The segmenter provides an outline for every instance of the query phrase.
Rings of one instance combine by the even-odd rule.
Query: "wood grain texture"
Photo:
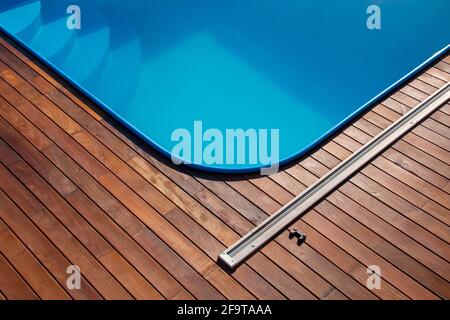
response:
[[[215,262],[219,253],[264,220],[404,114],[450,81],[449,57],[445,57],[375,106],[307,156],[293,162],[272,176],[208,174],[176,166],[140,140],[57,75],[2,34],[0,41],[0,248],[0,299],[337,299],[450,299],[450,104],[443,106],[345,183],[293,225],[307,234],[307,242],[301,246],[290,240],[287,229],[231,274]],[[83,271],[83,289],[75,292],[65,288],[65,268],[70,264],[78,264]],[[379,265],[382,270],[382,286],[379,291],[366,288],[368,265]]]

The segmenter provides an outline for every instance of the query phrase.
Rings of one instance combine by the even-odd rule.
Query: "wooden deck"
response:
[[[297,161],[271,177],[211,175],[176,167],[84,98],[52,72],[2,37],[0,47],[0,299],[380,299],[450,299],[450,104],[445,105],[328,197],[294,225],[307,234],[307,243],[300,247],[284,232],[231,274],[216,264],[218,254],[328,171],[387,126],[450,80],[450,55],[445,58],[371,110],[308,157]],[[68,290],[66,267],[74,264],[80,266],[83,278],[81,290]],[[382,284],[379,290],[366,289],[367,269],[371,265],[380,266],[382,274]]]

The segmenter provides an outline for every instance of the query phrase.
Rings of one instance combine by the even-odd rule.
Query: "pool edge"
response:
[[[391,93],[446,54],[450,51],[450,44],[447,44],[445,47],[435,53],[418,66],[371,99],[320,137],[296,153],[279,161],[279,162],[272,165],[284,166],[293,161],[306,155],[349,124],[372,106],[382,100]],[[134,126],[90,93],[89,91],[72,79],[61,70],[37,52],[24,42],[1,26],[0,27],[0,32],[22,49],[36,58],[42,63],[53,71],[95,104],[132,132],[151,147],[170,160],[172,158],[172,154],[144,134]],[[186,166],[197,170],[216,173],[234,174],[251,173],[256,173],[261,171],[264,166],[238,169],[227,169],[196,164],[184,164],[180,166]]]

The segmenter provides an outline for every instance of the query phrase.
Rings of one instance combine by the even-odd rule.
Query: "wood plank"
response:
[[[116,249],[132,266],[166,298],[172,299],[185,289],[152,257],[118,226],[115,224],[91,201],[80,191],[78,190],[67,197],[68,201],[73,204],[75,209],[83,215],[85,219],[91,223]]]
[[[9,263],[4,256],[0,253],[0,289],[2,292],[2,297],[9,300],[34,300],[38,299],[38,297],[23,279]],[[0,222],[2,225],[0,228],[5,228],[3,222]]]
[[[433,137],[437,139],[434,141],[443,147],[447,150],[450,150],[449,145],[449,141],[448,137],[450,133],[450,128],[447,126],[435,120],[431,117],[423,121],[424,127],[419,126],[416,130],[416,132],[419,132],[419,130],[423,131],[429,135],[431,137]]]
[[[444,243],[433,235],[426,232],[422,229],[418,231],[421,236],[428,237],[420,243],[425,243],[429,245],[435,249],[438,253],[444,256],[449,260],[449,252],[446,250],[448,249]],[[363,192],[356,192],[359,190],[354,188],[346,191],[341,188],[342,191],[351,197],[366,204],[371,199],[368,195]],[[378,211],[374,211],[372,209],[381,203],[375,203],[372,201],[371,205],[367,205],[372,211],[382,215],[386,215],[389,212],[387,207],[382,208]],[[408,220],[403,219],[401,224],[396,224],[405,231],[406,234],[415,234],[417,233],[405,228],[408,224]],[[385,218],[386,221],[398,220],[400,216],[398,216],[396,212],[391,211],[393,216]],[[315,169],[308,166],[307,162],[311,162],[313,158],[308,158],[301,162],[302,166],[306,166],[310,171]],[[323,168],[322,172],[318,174],[316,173],[318,177],[328,171],[328,168]],[[411,228],[417,228],[418,226],[410,223],[409,226]],[[442,275],[446,272],[442,270],[441,276]],[[393,215],[397,217],[394,220]],[[435,245],[431,245],[430,241],[434,244]],[[372,221],[371,225],[375,225]],[[392,233],[394,236],[395,232]],[[435,267],[438,268],[437,264]],[[344,187],[348,185],[347,183]]]
[[[395,149],[402,153],[410,158],[417,159],[420,164],[446,178],[446,179],[450,179],[450,166],[443,162],[433,157],[419,149],[409,144],[402,140],[399,140],[395,145]]]
[[[450,128],[450,116],[443,112],[439,110],[439,111],[434,114],[433,117],[434,120],[442,124],[448,128]]]
[[[435,257],[436,258],[432,259],[435,263],[434,267],[436,268],[435,271],[442,276],[447,277],[445,269],[449,267],[450,267],[450,265],[441,270],[440,267],[442,266],[439,258]],[[446,253],[441,252],[442,244],[439,243],[439,240],[433,238],[432,242],[433,241],[437,241],[436,248],[441,254],[445,254],[446,258],[447,257]],[[390,233],[386,231],[390,229],[386,226],[380,228],[380,233],[385,235],[383,236],[388,236]],[[354,196],[355,195],[354,191],[358,189],[354,189],[351,191],[347,191],[346,194],[350,196]],[[422,250],[417,247],[416,250],[410,251],[410,254],[413,254],[417,252],[420,252]],[[373,221],[371,222],[367,222],[367,225],[371,225],[373,227],[377,224]],[[340,204],[343,205],[349,204],[351,202],[345,201],[341,201]],[[386,214],[386,209],[381,209],[380,213]],[[377,164],[377,161],[381,159],[381,157],[377,158],[373,163]],[[425,251],[423,251],[423,254],[427,256],[430,255]],[[334,194],[332,194],[329,198],[329,199],[333,199],[334,198]],[[392,232],[392,236],[397,236],[393,230]],[[389,221],[393,219],[390,218],[386,218],[388,222]],[[428,261],[427,259],[428,262],[424,262],[424,264],[429,266]],[[373,206],[368,206],[372,210],[373,210]],[[408,249],[409,245],[405,247],[406,251]],[[345,211],[351,213],[353,210],[352,211],[344,210]],[[366,201],[362,201],[363,203],[367,203],[367,199]],[[424,235],[423,231],[420,235],[420,236]],[[382,163],[386,164],[386,160]],[[400,227],[404,227],[403,223]],[[360,193],[360,196],[364,194]],[[406,232],[407,235],[410,232]],[[416,258],[421,259],[416,256]],[[442,264],[445,266],[445,263]],[[362,207],[359,209],[363,209]],[[384,233],[383,233],[383,229],[384,229]],[[431,255],[430,258],[431,260]]]
[[[398,113],[398,115],[402,115],[409,111],[410,107],[406,105],[396,101],[392,99],[388,99],[380,106],[385,108],[385,109],[374,109],[375,112],[369,112],[367,116],[365,116],[366,119],[379,126],[385,128],[390,123],[383,119],[390,116],[386,111],[386,107],[389,110]],[[435,129],[433,123],[425,121],[417,126],[414,130],[409,133],[412,134],[427,141],[432,144],[436,144],[434,138],[444,141],[444,142],[447,147],[448,143],[445,138],[445,137],[432,131]]]
[[[336,288],[338,288],[351,299],[375,299],[374,294],[381,299],[409,299],[402,292],[394,287],[388,282],[379,290],[371,292],[366,287],[367,278],[366,267],[347,252],[322,235],[304,221],[300,220],[295,225],[306,234],[308,238],[307,242],[310,246],[324,255],[323,261],[320,261],[316,266],[322,275],[328,275],[333,284],[337,282]],[[305,245],[297,246],[292,240],[290,243],[293,251],[307,258],[311,255],[310,251]],[[333,266],[328,271],[327,260],[330,261],[342,270],[338,270],[343,273],[348,277],[352,277],[353,281],[347,281],[345,277],[340,276],[338,272],[333,271]]]
[[[225,247],[221,244],[191,219],[185,215],[179,209],[175,209],[166,215],[171,222],[185,234],[190,234],[194,241],[195,242],[202,245],[204,251],[209,251],[212,257],[216,257]],[[258,261],[264,261],[263,264],[267,266],[268,270],[262,271],[260,269],[260,263],[248,260],[249,266],[266,275],[267,279],[277,287],[282,288],[282,293],[287,297],[293,299],[298,299],[307,298],[311,299],[315,297],[301,286],[301,285],[291,278],[283,273],[281,270],[276,268],[274,264],[268,262],[267,258],[262,257],[261,253],[256,255]]]
[[[392,209],[374,197],[370,196],[361,189],[350,183],[342,185],[341,190],[344,192],[351,198],[362,206],[369,208],[371,212],[400,230],[407,235],[414,235],[413,238],[431,251],[442,258],[448,261],[450,260],[450,253],[449,248],[446,242],[437,237],[432,233],[401,215],[396,211]],[[430,261],[442,262],[445,266],[445,262],[431,255]],[[447,227],[441,226],[443,231],[450,231]],[[387,227],[384,232],[388,232]]]
[[[403,140],[425,152],[439,160],[443,161],[445,163],[450,165],[450,152],[440,147],[435,145],[424,139],[414,134],[414,132],[410,132],[403,137]]]
[[[65,155],[62,151],[55,146],[53,146],[43,151],[53,162],[57,167],[61,169],[88,195],[95,200],[97,204],[131,236],[135,237],[139,232],[150,231],[124,207],[90,176],[72,160]],[[183,261],[176,256],[161,240],[154,238],[154,242],[151,246],[143,245],[144,250],[145,249],[161,263],[161,259],[169,264],[172,268],[162,265],[168,270],[172,272],[176,278],[181,277],[183,285],[189,288],[188,289],[200,297],[215,299],[222,297],[210,286],[192,269]],[[179,263],[174,264],[169,260],[163,258],[166,254]],[[157,246],[165,246],[163,251]],[[143,244],[136,239],[141,246]],[[177,268],[172,267],[177,266]],[[191,280],[196,279],[196,281]]]
[[[41,118],[43,117],[39,118],[43,120],[46,121],[45,118]],[[110,178],[111,176],[112,178],[112,176],[108,174]],[[57,130],[56,127],[55,130]],[[55,137],[57,137],[56,134]]]
[[[175,300],[180,300],[185,301],[194,300],[194,297],[188,292],[189,291],[183,290],[172,299]]]
[[[328,202],[324,202],[319,206],[316,209],[321,215],[333,223],[346,233],[361,242],[363,245],[372,250],[378,255],[400,270],[420,283],[431,291],[442,297],[448,296],[448,287],[443,283],[441,278],[423,266],[406,254],[385,240],[382,235],[377,234],[334,205]],[[401,285],[399,288],[407,289],[402,291],[406,294],[412,296],[408,289]],[[415,284],[412,285],[416,288],[421,288]],[[331,233],[329,238],[334,241]],[[389,281],[389,277],[384,279]],[[419,293],[421,289],[417,289]]]
[[[361,232],[355,228],[360,226],[352,218],[336,207],[336,204],[331,205],[331,203],[325,202],[317,207],[317,211],[342,229],[350,233],[354,237],[360,241],[365,245],[375,250],[380,256],[385,258],[390,263],[394,263],[394,268],[397,267],[401,270],[408,270],[407,274],[411,274],[422,283],[430,287],[435,291],[440,293],[445,292],[445,288],[442,288],[442,280],[438,281],[434,284],[434,279],[440,279],[435,275],[421,266],[416,266],[417,264],[406,263],[407,260],[411,261],[413,260],[397,249],[395,249],[396,253],[391,256],[385,251],[379,251],[376,249],[379,243],[385,243],[384,234],[378,235],[366,228]],[[396,278],[387,280],[394,284],[396,283]],[[408,294],[403,286],[399,286],[404,293]],[[336,243],[336,240],[330,235],[330,240]],[[404,260],[394,260],[399,257],[404,257]],[[428,275],[424,277],[424,271]],[[396,247],[388,245],[393,249]],[[421,270],[413,269],[417,267]],[[310,212],[305,218],[311,214]],[[417,284],[412,285],[417,287]],[[318,229],[317,230],[322,231],[322,229]],[[355,256],[357,259],[358,255]]]
[[[384,152],[383,156],[387,159],[416,175],[440,188],[447,183],[448,176],[450,175],[446,170],[450,168],[450,167],[443,163],[403,141],[400,140]],[[371,136],[374,136],[383,129],[379,128],[363,119],[360,119],[355,125],[355,127],[365,132],[369,132]],[[422,165],[423,162],[430,162],[438,168],[433,170],[426,166]],[[402,145],[404,150],[408,148],[409,152],[402,152],[398,145]],[[441,175],[435,172],[440,169],[442,173]],[[431,168],[435,168],[432,165]]]
[[[34,107],[25,101],[26,108],[20,108],[29,118],[34,119],[36,124],[42,124],[42,127],[47,128],[47,135],[57,141],[59,145],[68,143],[70,145],[64,150],[69,151],[69,154],[77,157],[83,165],[84,169],[91,173],[94,177],[98,176],[102,176],[101,184],[106,185],[109,190],[115,190],[120,193],[112,193],[117,197],[119,194],[119,199],[127,199],[127,201],[121,201],[128,204],[128,208],[130,209],[130,198],[135,200],[135,201],[132,207],[132,211],[142,212],[143,203],[136,197],[134,193],[131,193],[123,194],[124,188],[119,188],[120,185],[114,176],[107,172],[105,168],[95,159],[88,155],[84,149],[80,149],[79,145],[74,143],[71,139],[64,137],[58,129],[44,117],[39,112],[35,112],[31,109]],[[192,261],[196,261],[197,263],[203,259],[196,259],[196,255],[190,254],[186,256]],[[88,159],[81,157],[82,155],[86,155],[91,161],[85,161]],[[178,241],[174,241],[178,246],[182,243]],[[10,95],[5,94],[4,97],[6,96],[12,99]],[[184,248],[188,248],[190,246],[181,246]],[[51,135],[49,136],[48,128],[50,130]],[[147,221],[149,221],[148,216],[146,216]],[[4,87],[6,91],[9,88]],[[28,112],[33,111],[33,114]],[[10,91],[9,94],[13,94]],[[222,282],[216,282],[219,284]]]
[[[449,242],[448,225],[427,214],[392,192],[374,181],[362,175],[357,175],[350,180],[362,189],[367,191],[379,200],[393,208],[421,226],[448,242]]]
[[[388,222],[402,230],[407,234],[420,234],[418,239],[420,243],[428,244],[427,247],[436,247],[436,252],[438,252],[448,260],[450,251],[447,251],[446,244],[435,237],[435,233],[431,233],[421,228],[426,226],[435,227],[434,231],[438,234],[441,234],[444,239],[448,240],[449,227],[434,220],[430,220],[427,216],[424,220],[421,216],[414,215],[413,208],[413,206],[408,206],[404,203],[401,211],[391,204],[396,204],[399,202],[388,202],[391,206],[383,205],[383,199],[390,199],[394,196],[388,190],[384,189],[376,188],[375,191],[370,192],[370,186],[374,186],[367,178],[360,174],[356,174],[350,181],[353,183],[344,184],[341,189],[345,194],[359,203],[365,206]],[[315,173],[319,177],[329,170],[325,161],[324,165],[311,157],[308,162],[303,163],[303,166],[310,171]],[[314,172],[309,163],[315,163],[315,167],[320,167],[320,172]],[[361,189],[357,185],[352,181],[359,179],[360,185],[363,180]],[[418,229],[415,233],[408,229],[408,228]],[[414,225],[409,219],[418,222]],[[381,192],[383,196],[379,198],[378,192]],[[405,216],[410,219],[403,218]]]
[[[77,135],[81,133],[79,133],[74,134]],[[69,133],[70,133],[70,132],[69,131]]]
[[[421,202],[418,206],[422,206],[427,200],[426,196],[430,195],[434,198],[439,198],[445,197],[442,193],[438,191],[435,195],[430,190],[426,189],[427,184],[419,181],[420,179],[411,175],[407,172],[399,167],[391,163],[381,160],[373,161],[373,165],[382,170],[385,171],[386,168],[393,168],[396,170],[392,174],[396,174],[396,176],[392,176],[394,180],[390,179],[393,184],[397,184],[401,183],[406,189],[407,192],[412,190],[407,183],[413,181],[411,180],[418,181],[422,185],[422,189],[425,193],[423,196],[419,193],[415,193],[418,198],[414,199],[409,198],[414,204],[416,200]],[[354,140],[348,136],[341,135],[341,136],[335,139],[341,146],[345,146],[347,148],[352,152],[357,150],[362,144]],[[403,140],[408,140],[410,136],[408,134],[403,137]],[[373,169],[371,164],[362,171],[368,169]],[[379,177],[374,176],[373,179],[378,179]],[[403,192],[405,190],[396,190],[399,192]],[[390,175],[392,173],[388,171],[387,173]],[[400,177],[400,180],[397,180],[397,177]]]
[[[251,183],[261,190],[265,194],[271,197],[277,202],[283,205],[287,203],[292,200],[292,196],[286,193],[286,190],[281,186],[272,180],[265,178],[267,177],[262,177],[258,175],[247,175],[243,177]]]
[[[312,249],[303,246],[295,250],[293,249],[297,247],[292,245],[292,241],[288,240],[288,231],[279,237],[277,242],[284,247],[295,254],[296,257],[306,265],[317,272],[334,286],[346,294],[353,298],[364,298],[369,299],[373,297],[361,287],[359,287],[356,283],[327,261],[319,254]],[[214,212],[226,211],[228,213],[232,213],[237,217],[239,217],[238,212],[218,198],[215,202],[210,201],[211,209]],[[251,229],[245,222],[246,228],[241,232],[244,234]],[[305,284],[308,286],[306,282],[312,277],[304,277]],[[274,251],[273,246],[268,248],[268,250]],[[295,265],[300,269],[298,261]],[[212,196],[207,192],[208,198]],[[239,218],[233,218],[234,222]],[[238,196],[237,192],[234,196]],[[263,249],[264,253],[267,249]]]
[[[38,75],[34,70],[30,68],[26,68],[24,62],[18,59],[17,59],[15,55],[11,55],[8,49],[2,45],[0,47],[0,55],[1,59],[4,63],[8,64],[9,67],[15,70],[21,70],[21,75],[25,80],[30,81]],[[2,42],[5,41],[2,35]]]
[[[450,64],[449,64],[444,61],[440,61],[435,64],[435,66],[436,68],[445,72],[449,74],[450,74]]]
[[[386,174],[384,172],[373,166],[370,165],[363,169],[362,173],[397,194],[428,213],[433,216],[448,224],[448,210],[436,203],[428,200],[423,196],[410,187]],[[326,151],[337,156],[342,160],[346,158],[351,152],[335,142],[327,147]],[[425,206],[426,202],[430,205]]]
[[[319,229],[324,236],[330,239],[344,250],[348,252],[357,259],[367,266],[374,264],[379,266],[383,271],[384,279],[398,288],[407,295],[412,298],[433,299],[437,297],[435,296],[407,276],[391,265],[391,263],[385,260],[348,235],[339,228],[328,221],[320,215],[316,214],[314,215],[308,214],[302,219],[307,223],[317,229]],[[409,283],[408,286],[404,284]]]
[[[98,258],[102,257],[109,252],[114,250],[86,221],[57,193],[23,161],[19,161],[9,166],[10,170],[26,185],[41,202],[45,204],[58,220],[62,222],[93,255]],[[135,272],[133,278],[128,278],[129,274],[125,274],[119,273],[115,275],[119,282],[133,293],[140,295],[144,290],[147,296],[141,296],[142,298],[149,297],[158,297],[159,295],[150,284],[143,280],[141,275]],[[120,260],[114,258],[114,262],[120,262],[124,269],[127,270],[129,264],[124,259]],[[102,261],[104,266],[108,269],[108,255]],[[115,271],[118,267],[114,265]],[[10,148],[9,153],[13,152]],[[134,280],[134,283],[129,280]]]
[[[105,298],[112,299],[123,299],[131,297],[104,268],[94,259],[90,255],[78,242],[65,231],[52,215],[48,213],[44,207],[9,173],[8,173],[2,165],[1,176],[3,181],[7,182],[3,189],[12,197],[17,201],[27,216],[41,227],[46,236],[40,236],[40,232],[27,221],[12,217],[10,222],[20,225],[29,225],[28,230],[22,234],[22,237],[29,247],[33,249],[36,255],[43,257],[42,261],[49,261],[49,268],[64,284],[67,276],[60,266],[68,266],[75,263],[82,268],[84,277],[89,280]],[[74,292],[76,299],[80,293],[82,299],[84,294],[92,295],[88,289],[90,285],[86,284],[81,292]],[[53,242],[73,263],[69,263],[50,243],[49,240],[53,240]],[[30,230],[37,230],[33,233],[29,233]],[[65,238],[65,242],[60,240]],[[48,256],[48,260],[44,259]]]
[[[423,180],[397,165],[394,165],[382,158],[377,158],[373,163],[378,167],[389,173],[389,174],[408,185],[414,185],[416,189],[426,196],[447,208],[450,208],[450,199],[447,194],[440,189]]]
[[[325,271],[319,273],[334,285],[336,285],[342,292],[346,292],[354,298],[359,297],[363,297],[367,298],[371,296],[366,294],[360,290],[362,289],[356,290],[354,284],[349,279],[343,280],[342,277],[338,270],[328,263],[319,255],[312,250],[307,251],[308,255],[302,250],[295,253],[296,257],[308,265],[314,270],[320,269]],[[237,212],[226,204],[221,200],[211,201],[211,197],[208,192],[208,196],[204,196],[205,202],[209,198],[210,209],[213,212],[220,212],[235,213],[235,216],[239,216]],[[299,250],[293,250],[292,242],[287,240],[288,236],[285,234],[279,237],[278,242],[290,251],[297,251]],[[250,228],[247,221],[246,228],[241,232],[244,234],[251,229]],[[273,246],[268,249],[274,251],[278,251],[280,249],[272,248]],[[290,263],[290,265],[295,265],[295,263]],[[233,218],[234,221],[239,218]],[[357,295],[354,291],[358,291]]]
[[[140,271],[151,283],[155,283],[156,287],[169,298],[176,296],[182,289],[166,272],[135,243],[118,227],[105,217],[102,211],[82,193],[78,190],[73,190],[64,197],[93,226],[112,244]],[[63,184],[61,187],[61,182],[68,179],[61,172],[57,171],[51,175],[47,176],[52,164],[22,139],[15,138],[21,141],[17,146],[27,150],[27,154],[33,154],[33,156],[28,158],[31,164],[35,168],[43,168],[41,175],[48,178],[47,182],[51,184],[58,190],[64,189]],[[14,141],[12,137],[13,133],[9,135],[10,141]],[[18,132],[14,132],[18,136]]]
[[[397,150],[405,155],[409,156],[409,158],[400,157],[400,154],[395,154],[392,149],[388,149],[385,153],[386,158],[389,159],[406,170],[410,170],[418,176],[424,177],[424,175],[436,180],[438,180],[437,185],[441,185],[447,182],[449,178],[450,167],[435,158],[431,157],[427,154],[402,140],[401,140],[392,146],[393,149]],[[445,176],[444,180],[433,174],[428,168],[432,168],[436,171]],[[345,159],[350,153],[344,153],[344,155],[338,155],[341,160]],[[330,151],[331,153],[336,152],[336,146],[329,146],[331,147]],[[421,161],[419,162],[411,162],[410,159],[416,159]],[[333,163],[327,166],[331,168],[335,164]],[[446,217],[441,215],[440,217],[446,220]],[[426,166],[425,168],[422,163]]]
[[[271,177],[241,176],[235,177],[200,174],[189,169],[176,167],[127,131],[107,114],[82,97],[74,90],[35,59],[24,55],[2,37],[0,45],[0,108],[3,117],[15,127],[8,143],[18,147],[17,152],[23,156],[31,152],[27,160],[74,210],[94,228],[102,238],[118,250],[96,255],[96,259],[104,258],[113,274],[133,274],[136,269],[168,297],[189,299],[206,297],[219,298],[276,298],[367,299],[448,298],[449,292],[444,279],[410,256],[426,261],[427,254],[432,269],[446,268],[446,262],[439,268],[440,258],[448,259],[448,241],[449,209],[439,203],[448,191],[448,131],[449,110],[442,108],[385,153],[382,162],[371,165],[344,187],[342,198],[351,204],[350,208],[340,211],[341,204],[325,202],[329,207],[325,210],[321,207],[308,214],[318,220],[298,222],[314,242],[298,247],[290,240],[286,231],[230,276],[217,267],[214,260],[218,252],[261,221],[350,154],[357,147],[445,83],[441,64],[431,68],[397,92],[385,105],[380,104],[340,135],[299,163]],[[382,290],[371,293],[365,286],[367,257],[377,257],[390,268]],[[402,232],[416,234],[421,231],[420,240],[430,248],[425,250],[402,245],[405,239]],[[14,152],[8,152],[1,161],[15,170],[17,159]],[[148,273],[147,262],[160,267],[164,281]],[[138,282],[134,295],[142,298],[145,293]],[[364,254],[350,250],[353,238]],[[346,212],[369,204],[367,212]],[[332,230],[341,230],[338,238],[324,230]],[[397,170],[394,177],[389,171],[392,165]],[[26,138],[28,146],[21,142],[21,136]],[[35,210],[35,203],[29,203],[30,210]],[[131,263],[122,265],[123,257]],[[414,189],[419,180],[419,193]],[[373,219],[375,226],[368,225]],[[387,164],[389,168],[378,168]]]
[[[437,78],[446,82],[450,82],[450,74],[447,73],[437,68],[432,66],[426,72]]]
[[[38,211],[33,211],[34,206],[24,202],[29,199],[24,193],[11,176],[2,165],[1,177],[16,188],[13,195],[24,208],[32,211],[24,212],[24,216],[7,213],[3,216],[5,222],[9,223],[21,240],[63,287],[65,287],[67,278],[66,268],[71,265],[75,264],[83,268],[83,276],[81,280],[82,289],[68,292],[75,299],[100,299],[101,297],[97,291],[93,288],[90,282],[92,278],[97,277],[106,280],[115,281],[110,277],[101,277],[101,272],[95,263],[84,264],[83,252],[74,250],[71,252],[63,248],[69,247],[73,239],[67,237],[64,233],[59,230],[58,225],[51,217],[51,215],[43,207]],[[61,241],[62,245],[58,246],[64,250],[60,252],[56,247],[47,237]],[[127,295],[118,296],[113,293],[110,294],[106,293],[106,297],[130,297]],[[104,285],[100,286],[110,289],[116,289],[113,282],[112,286]],[[10,192],[11,187],[4,188],[5,192]],[[71,262],[63,255],[68,253]],[[94,278],[93,284],[97,283]],[[32,223],[37,221],[37,225]]]
[[[242,197],[240,194],[235,191],[233,192],[235,192],[232,197],[233,198]],[[326,275],[325,278],[331,278],[337,274],[334,273],[330,273]],[[284,247],[288,248],[286,242],[280,242]],[[286,233],[285,232],[285,237],[288,238],[288,234]],[[332,269],[331,268],[327,268],[329,269],[327,270],[331,272]],[[217,194],[221,197],[223,196],[221,194]],[[344,291],[345,291],[345,288],[340,289]],[[292,247],[288,247],[290,248],[291,251],[292,249]],[[298,258],[302,256],[297,256],[297,258]],[[312,258],[314,256],[311,256],[311,260]],[[263,251],[264,252],[265,252],[264,248]],[[324,276],[323,273],[322,276]],[[349,285],[352,286],[352,284]],[[214,182],[209,182],[212,183]],[[302,260],[301,258],[299,259]],[[215,184],[217,184],[216,182]],[[323,262],[323,259],[322,260]],[[363,296],[363,293],[362,294]]]
[[[2,221],[1,224],[0,241],[1,239],[0,251],[4,256],[28,284],[42,299],[63,300],[71,299],[68,294],[47,271],[14,234]],[[2,191],[0,191],[0,200],[1,204],[0,208],[3,218],[3,213],[8,210],[12,210],[17,214],[21,214],[16,210],[18,210],[6,197]]]
[[[134,238],[160,263],[179,281],[183,284],[196,299],[211,300],[219,300],[225,298],[220,293],[188,264],[169,247],[163,242],[149,229],[145,229],[134,235]]]
[[[446,82],[427,73],[424,73],[419,76],[419,78],[420,80],[426,83],[435,87],[435,88],[439,88],[443,86]]]
[[[424,270],[427,270],[424,268],[419,272],[413,272],[413,274],[417,274],[417,277],[421,277],[426,284],[430,278],[431,279],[437,277],[432,273],[428,271],[427,273],[430,274],[426,277],[421,276],[421,274],[423,275]],[[367,239],[367,231],[363,232],[361,232],[359,237],[357,238],[362,239],[364,243]],[[437,288],[438,292],[444,292],[445,294],[445,288],[439,287],[442,284],[438,281],[436,281],[436,285],[434,282],[433,284],[438,286]],[[345,230],[349,229],[347,225],[342,226],[343,229]],[[372,245],[377,241],[371,241],[367,243]],[[298,172],[301,178],[302,174],[303,176],[302,171]],[[399,266],[401,268],[405,268],[404,264]],[[390,260],[388,261],[392,261],[393,257],[392,257],[388,259]],[[334,221],[335,223],[339,223],[339,221]],[[397,257],[402,255],[398,254],[397,252]],[[381,236],[384,237],[384,235],[382,232]],[[331,210],[329,210],[325,212],[329,212]],[[302,170],[306,172],[308,171],[304,170]]]

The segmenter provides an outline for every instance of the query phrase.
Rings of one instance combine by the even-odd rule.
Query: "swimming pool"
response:
[[[2,0],[0,7],[0,27],[8,34],[70,81],[84,93],[151,145],[167,156],[177,157],[200,169],[227,172],[244,172],[257,170],[269,163],[261,157],[252,157],[251,153],[263,153],[260,141],[266,138],[265,153],[278,152],[277,156],[271,158],[274,162],[285,163],[306,153],[401,82],[442,54],[449,51],[450,29],[450,0],[356,1],[351,2],[300,0],[183,0]],[[246,155],[238,162],[239,143],[230,144],[238,129],[248,130],[244,143]],[[381,29],[368,28],[367,21],[375,13],[366,9],[375,4],[381,11],[379,18]],[[183,134],[189,134],[189,152],[175,149]],[[81,29],[68,28],[68,20],[80,22]],[[72,16],[78,12],[67,9],[72,5],[78,6],[81,16]],[[206,161],[202,156],[207,148],[213,158]]]

